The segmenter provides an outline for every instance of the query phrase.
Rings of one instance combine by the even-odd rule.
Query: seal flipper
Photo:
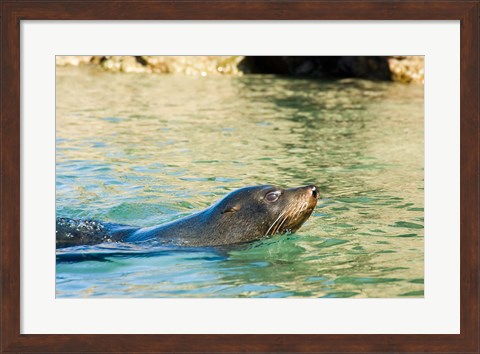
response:
[[[83,245],[92,245],[107,242],[121,242],[130,234],[139,228],[111,223],[103,223],[91,220],[77,220],[66,218],[56,218],[56,248],[62,248]]]

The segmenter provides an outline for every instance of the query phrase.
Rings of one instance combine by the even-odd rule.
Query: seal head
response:
[[[220,239],[212,240],[213,243],[243,243],[278,234],[297,231],[309,217],[313,211],[317,203],[319,195],[317,186],[311,185],[297,188],[285,189],[271,185],[247,187],[232,192],[207,210],[210,218],[218,231],[223,231],[221,236],[216,232]]]

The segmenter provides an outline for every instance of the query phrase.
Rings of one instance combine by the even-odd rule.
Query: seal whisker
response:
[[[302,205],[301,209],[303,209],[300,211],[304,211],[308,206],[308,203],[305,201]]]
[[[298,212],[297,216],[298,216],[307,209],[308,205],[308,203],[306,202],[304,202]]]
[[[272,236],[273,235],[279,230],[281,226],[285,221],[288,217],[289,215],[289,211],[291,210],[287,210],[284,214],[285,214],[285,217],[278,223],[277,224],[277,225],[272,232]]]
[[[298,213],[301,212],[302,208],[303,210],[303,205],[298,205],[296,209],[295,208],[295,212],[293,216],[295,217],[298,216]]]
[[[308,209],[308,202],[304,202],[296,208],[293,214],[292,219],[295,219],[301,215],[301,213]]]
[[[277,219],[273,222],[267,231],[265,235],[266,237],[269,233],[269,232],[271,229],[276,223],[288,210],[285,211],[279,215]]]
[[[302,210],[302,205],[298,205],[300,206],[297,206],[292,214],[292,215],[291,219],[293,220],[297,218],[301,212]]]
[[[273,233],[273,234],[277,232],[283,225],[284,223],[290,216],[295,215],[296,211],[297,213],[298,206],[293,205],[287,210],[287,214],[285,217],[278,226]]]
[[[270,228],[277,223],[277,225],[272,232],[272,236],[273,235],[277,232],[280,227],[281,224],[287,219],[290,214],[290,212],[294,209],[295,205],[294,205],[292,206],[291,206],[286,210],[282,213],[280,215],[274,222],[267,232],[267,236],[268,235],[268,231],[270,231]],[[279,223],[276,222],[283,216],[281,215],[286,215],[284,219]]]
[[[288,213],[279,224],[274,232],[275,233],[279,230],[280,230],[283,225],[290,215]]]

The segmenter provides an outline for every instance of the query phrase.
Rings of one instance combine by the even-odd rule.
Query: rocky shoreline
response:
[[[392,56],[388,57],[358,56],[301,57],[273,56],[269,57],[243,56],[56,56],[56,62],[57,66],[80,66],[84,65],[93,66],[112,72],[166,74],[180,74],[194,76],[225,75],[238,76],[251,73],[265,73],[292,76],[323,78],[340,78],[353,77],[378,80],[390,80],[405,83],[424,83],[424,56]]]

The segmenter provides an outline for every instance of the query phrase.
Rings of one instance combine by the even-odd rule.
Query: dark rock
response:
[[[249,72],[254,73],[275,74],[293,76],[302,76],[320,78],[343,78],[350,77],[383,80],[391,80],[391,75],[387,57],[375,56],[328,56],[324,57],[302,56],[250,56],[245,58],[242,66],[247,67]]]

